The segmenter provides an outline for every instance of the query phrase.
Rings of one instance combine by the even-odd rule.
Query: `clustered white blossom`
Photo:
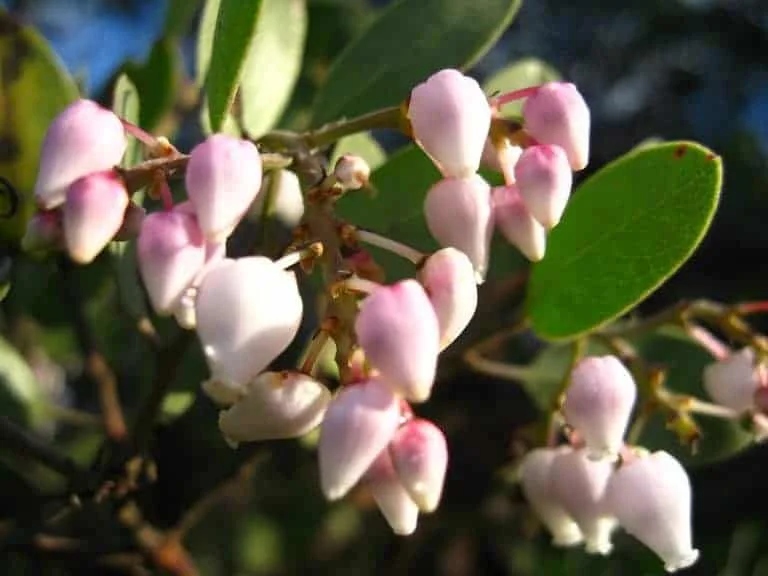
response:
[[[423,258],[415,278],[381,285],[360,274],[347,282],[356,292],[356,316],[350,328],[353,348],[341,387],[333,394],[311,370],[272,372],[268,367],[296,337],[304,312],[295,273],[289,269],[302,259],[298,251],[275,261],[262,256],[228,257],[225,242],[245,215],[261,211],[267,187],[278,190],[271,207],[287,225],[301,224],[309,196],[303,196],[297,174],[286,170],[263,173],[262,157],[253,142],[220,134],[210,136],[191,151],[184,174],[188,200],[174,205],[167,190],[163,209],[147,215],[131,201],[121,172],[115,169],[126,149],[125,125],[115,114],[85,99],[73,103],[56,118],[45,137],[35,197],[41,211],[29,222],[25,247],[62,246],[79,264],[91,262],[111,240],[137,235],[138,268],[152,308],[160,316],[174,316],[182,328],[196,330],[211,375],[201,387],[222,408],[218,426],[230,444],[301,436],[320,426],[318,453],[321,489],[328,500],[340,499],[358,484],[367,486],[389,524],[397,534],[413,533],[420,513],[434,512],[440,500],[449,459],[446,437],[436,425],[413,414],[412,406],[430,399],[440,354],[466,329],[477,308],[477,286],[487,275],[491,238],[495,227],[531,261],[544,257],[547,232],[560,222],[570,194],[573,172],[588,164],[590,112],[575,85],[556,82],[489,100],[475,80],[449,68],[436,73],[411,91],[407,114],[414,139],[435,163],[444,177],[425,194],[424,213],[429,230],[443,248]],[[522,465],[522,487],[558,546],[585,542],[588,551],[605,554],[611,550],[611,534],[619,524],[654,550],[671,570],[690,565],[697,556],[690,543],[690,488],[683,468],[667,454],[637,455],[614,470],[635,399],[635,384],[616,357],[586,358],[574,371],[562,412],[584,447],[562,446],[531,451]],[[367,186],[371,171],[362,159],[348,154],[337,161],[332,177],[345,191]],[[523,122],[516,134],[495,125],[500,105],[524,97]],[[503,173],[505,185],[493,188],[477,173],[481,162]],[[738,355],[726,367],[712,369],[738,371],[745,361]],[[707,388],[717,397],[717,384]],[[371,263],[358,261],[360,271]]]

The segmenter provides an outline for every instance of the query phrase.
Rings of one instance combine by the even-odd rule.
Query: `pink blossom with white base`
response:
[[[395,470],[388,450],[384,448],[365,474],[365,482],[380,510],[395,534],[400,535],[410,535],[415,531],[418,521],[419,509],[401,482],[398,474]]]
[[[546,249],[546,230],[533,216],[525,204],[516,185],[495,187],[492,192],[494,220],[500,231],[507,241],[518,249],[529,260],[535,262],[540,260],[544,257]]]
[[[369,362],[379,371],[381,381],[412,402],[424,402],[430,395],[435,376],[440,338],[438,319],[423,287],[416,280],[408,279],[389,286],[380,286],[363,300],[355,322],[355,331],[358,342],[363,349]]]
[[[339,500],[357,483],[390,442],[400,422],[400,401],[389,387],[374,379],[344,387],[330,403],[322,423],[318,447],[321,488],[327,500]]]
[[[537,145],[525,149],[516,164],[514,169],[517,187],[525,204],[535,219],[547,229],[551,229],[558,224],[566,207],[570,195],[572,183],[572,172],[564,151],[559,146],[547,145]]]
[[[493,215],[491,202],[490,185],[480,176],[476,174],[466,178],[447,178],[439,181],[429,190],[425,198],[424,211],[426,222],[430,232],[440,245],[447,247],[451,246],[465,253],[473,264],[477,283],[482,283],[487,272],[493,228]]]
[[[77,180],[67,190],[65,203],[62,210],[62,217],[65,245],[70,257],[79,264],[87,264],[94,260],[112,239],[121,227],[129,198],[123,181],[113,170],[99,172],[95,172]]]
[[[491,109],[487,98],[477,81],[453,69],[444,69],[434,74],[413,89],[410,98],[408,112],[414,138],[433,160],[445,177],[468,178],[478,170],[483,149],[489,131],[491,119]]]
[[[54,208],[64,203],[67,190],[75,181],[92,173],[109,170],[121,161],[127,145],[124,129],[120,119],[111,111],[90,100],[79,99],[66,107],[53,121],[48,128],[42,146],[39,169],[34,192],[37,204],[44,209]]]
[[[606,501],[609,509],[625,530],[647,546],[663,560],[667,572],[673,572],[692,566],[698,558],[699,552],[692,548],[691,523],[691,487],[687,473],[676,459],[664,451],[658,451],[650,455],[638,457],[626,463],[614,472],[606,493]]]

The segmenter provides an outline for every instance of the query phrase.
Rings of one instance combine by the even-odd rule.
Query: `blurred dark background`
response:
[[[500,43],[471,71],[480,80],[517,58],[536,57],[550,64],[582,91],[593,112],[592,157],[587,174],[648,138],[697,140],[724,156],[725,182],[721,205],[711,232],[693,259],[640,309],[649,313],[681,298],[760,299],[768,294],[768,12],[766,0],[580,0],[525,0],[519,15]],[[452,460],[443,504],[436,515],[423,518],[418,532],[408,539],[395,538],[363,495],[329,507],[318,494],[314,455],[301,443],[266,443],[244,451],[263,454],[252,480],[211,509],[189,535],[189,548],[203,574],[302,574],[581,575],[662,575],[661,564],[634,541],[619,535],[615,554],[609,559],[590,558],[578,551],[560,552],[549,547],[546,536],[535,530],[518,490],[499,473],[516,453],[516,431],[536,418],[535,409],[518,386],[458,371],[438,388],[434,399],[420,413],[442,424],[449,433]],[[166,29],[167,3],[161,0],[8,0],[0,3],[42,32],[89,96],[106,102],[113,78],[126,60],[143,61]],[[685,574],[732,576],[768,576],[768,448],[754,447],[732,459],[693,469],[695,542],[702,552],[701,561]],[[197,398],[191,409],[159,431],[155,454],[160,479],[141,496],[156,527],[173,526],[191,503],[237,469],[245,454],[230,451],[215,433],[215,410],[205,398]],[[310,0],[310,26],[305,69],[293,107],[305,104],[332,58],[388,1]],[[114,573],[87,563],[86,554],[73,560],[32,554],[21,546],[4,551],[4,574]],[[194,76],[195,18],[179,41],[187,75]],[[23,506],[11,480],[3,482],[0,513]],[[131,540],[129,533],[104,534],[104,544]],[[197,129],[183,126],[178,137],[194,140]],[[72,402],[88,406],[88,395]],[[92,456],[93,440],[82,451]],[[97,517],[82,522],[98,524]]]

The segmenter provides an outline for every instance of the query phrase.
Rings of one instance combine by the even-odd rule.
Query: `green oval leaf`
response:
[[[647,296],[675,272],[691,255],[708,229],[718,202],[722,179],[722,166],[719,157],[699,144],[691,142],[670,142],[633,151],[603,168],[580,186],[569,203],[562,221],[549,235],[546,257],[533,268],[527,300],[527,310],[536,333],[546,339],[555,340],[572,338],[598,327],[623,314]]]
[[[32,424],[38,421],[41,415],[43,395],[35,376],[26,361],[13,346],[0,336],[0,414],[8,417],[21,424]]]
[[[516,61],[501,69],[488,78],[483,84],[483,89],[490,95],[496,92],[504,93],[559,80],[561,75],[550,65],[536,58],[525,58]],[[505,105],[502,110],[502,116],[509,118],[521,115],[523,99]]]
[[[112,110],[119,116],[130,123],[139,125],[140,109],[139,95],[136,87],[127,74],[123,73],[118,78],[113,89]],[[130,138],[126,152],[121,162],[121,166],[125,168],[132,166],[140,160],[141,154],[140,144],[136,138]]]
[[[203,19],[200,32],[201,38],[212,38],[212,45],[210,51],[210,59],[207,64],[201,61],[200,68],[206,71],[205,89],[207,97],[209,120],[212,131],[219,131],[232,104],[248,52],[254,37],[262,0],[212,0],[219,3],[216,18]],[[211,14],[211,8],[206,6],[207,12]]]
[[[245,62],[240,87],[242,122],[244,128],[253,139],[262,135],[274,126],[280,118],[286,107],[300,73],[307,30],[307,9],[305,0],[262,0],[259,12],[255,35]]]
[[[40,34],[30,27],[22,26],[0,8],[0,112],[0,172],[16,189],[21,195],[20,208],[14,217],[0,219],[0,237],[10,240],[17,240],[22,236],[26,222],[34,207],[31,197],[37,173],[40,150],[45,133],[50,123],[61,110],[78,97],[78,90],[73,80]]]
[[[313,125],[319,125],[346,116],[352,116],[383,107],[396,105],[405,98],[414,86],[439,69],[449,67],[468,68],[489,50],[512,21],[520,5],[518,0],[400,0],[388,9],[357,39],[346,48],[334,63],[316,99],[313,109]]]

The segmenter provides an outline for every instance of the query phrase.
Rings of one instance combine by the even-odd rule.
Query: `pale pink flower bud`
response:
[[[206,250],[205,240],[194,216],[179,210],[175,210],[156,212],[146,216],[137,244],[137,258],[139,271],[153,308],[160,315],[171,315],[205,262]]]
[[[388,387],[375,380],[344,387],[328,406],[321,428],[318,448],[321,488],[326,498],[330,500],[340,499],[356,484],[378,456],[388,445],[398,427],[400,420],[399,400]]]
[[[64,240],[62,220],[62,214],[60,210],[38,211],[27,223],[25,234],[21,241],[21,245],[23,250],[32,252],[36,251],[54,249],[61,249],[64,245]]]
[[[265,372],[250,381],[245,387],[245,393],[228,410],[221,412],[219,419],[219,427],[224,436],[232,443],[291,438],[302,436],[318,426],[322,420],[332,396],[325,386],[310,376],[296,372]]]
[[[537,448],[526,454],[521,463],[519,472],[522,491],[536,515],[546,527],[552,536],[553,545],[565,547],[577,545],[583,541],[583,536],[578,526],[565,509],[553,490],[552,473],[552,464],[558,455],[569,451],[568,446],[558,448]]]
[[[196,212],[199,224],[207,238],[219,243],[228,237],[255,199],[260,189],[262,178],[262,162],[257,148],[253,143],[222,134],[214,134],[195,147],[191,152],[185,179],[188,195]]]
[[[265,369],[290,344],[297,332],[302,318],[303,306],[294,272],[284,270],[266,257],[248,257],[235,260],[222,260],[204,275],[198,291],[195,306],[198,335],[203,346],[203,351],[212,374],[212,379],[234,384],[245,384]]]
[[[593,554],[608,555],[612,549],[611,536],[618,523],[611,514],[605,500],[605,493],[613,471],[613,464],[607,461],[595,461],[588,458],[585,451],[581,450],[567,450],[557,455],[552,464],[551,472],[552,489],[558,500],[577,524],[584,536],[586,551]]]
[[[527,98],[523,105],[523,115],[526,129],[539,143],[556,145],[563,148],[568,158],[571,168],[578,171],[586,167],[589,158],[590,120],[590,110],[575,85],[570,83],[554,82],[541,85],[535,93]]]
[[[486,96],[477,82],[454,69],[445,69],[436,73],[411,91],[408,113],[414,138],[431,158],[446,177],[468,178],[478,170],[483,149],[490,128],[491,110]]]
[[[295,172],[288,170],[276,170],[265,174],[261,192],[258,195],[250,210],[250,218],[257,221],[261,219],[265,209],[264,202],[269,201],[268,216],[276,219],[286,226],[291,227],[298,225],[302,218],[305,210],[303,193],[299,179]]]
[[[691,486],[686,472],[677,460],[664,451],[658,451],[650,455],[632,460],[615,471],[607,489],[606,498],[608,506],[623,528],[658,555],[664,561],[667,572],[674,572],[690,566],[696,562],[699,552],[692,548],[691,523]]]
[[[525,204],[535,219],[547,229],[552,228],[558,224],[566,207],[571,190],[572,182],[572,173],[565,152],[559,146],[547,145],[539,145],[527,148],[522,154],[515,166],[515,176],[518,189]]]
[[[584,440],[588,456],[593,459],[604,459],[615,461],[623,444],[623,440],[635,402],[637,391],[633,376],[616,356],[591,356],[581,360],[571,374],[571,382],[566,392],[563,408],[563,414],[568,424],[575,429]]]
[[[744,348],[723,359],[711,364],[706,367],[703,374],[703,382],[706,392],[716,403],[739,412],[747,411],[754,406],[754,396],[761,383],[759,371],[755,363],[755,356],[753,348]]]
[[[337,161],[334,168],[334,175],[338,181],[345,189],[352,190],[356,190],[368,185],[371,171],[367,162],[361,157],[349,154],[340,157]]]
[[[546,248],[546,230],[533,216],[526,206],[516,186],[512,185],[493,188],[493,212],[495,221],[499,229],[508,242],[513,245],[528,259],[535,262],[540,260],[544,257]]]
[[[355,330],[358,342],[363,349],[369,362],[380,372],[381,380],[394,390],[414,402],[423,402],[429,397],[435,376],[439,346],[439,326],[435,312],[421,284],[409,278],[390,286],[381,286],[372,292],[362,303],[355,324]]]
[[[121,227],[129,199],[123,180],[113,171],[95,172],[77,180],[67,190],[65,203],[62,210],[65,245],[70,256],[75,262],[86,264],[92,261],[112,239]]]
[[[365,481],[378,507],[395,534],[400,535],[408,535],[413,533],[417,526],[419,509],[402,484],[394,467],[388,450],[384,449],[379,455],[365,474]]]
[[[446,348],[460,335],[472,319],[477,307],[478,297],[473,266],[467,255],[451,246],[437,251],[427,258],[420,272],[420,278],[434,309],[439,325],[441,349]]]
[[[473,264],[477,282],[481,284],[487,272],[493,228],[493,216],[491,203],[490,186],[481,176],[475,174],[465,178],[446,178],[433,185],[426,195],[424,207],[426,222],[430,232],[440,245],[447,247],[453,247],[465,253]]]
[[[446,439],[442,431],[430,421],[423,419],[412,419],[401,426],[390,443],[389,451],[400,481],[421,510],[428,513],[435,511],[441,498],[448,462],[448,451]]]
[[[42,146],[39,170],[34,192],[37,204],[44,209],[50,209],[60,205],[64,202],[67,190],[75,181],[93,172],[109,170],[120,162],[127,145],[123,126],[120,120],[114,113],[92,101],[80,99],[72,103],[55,118],[47,130]]]

